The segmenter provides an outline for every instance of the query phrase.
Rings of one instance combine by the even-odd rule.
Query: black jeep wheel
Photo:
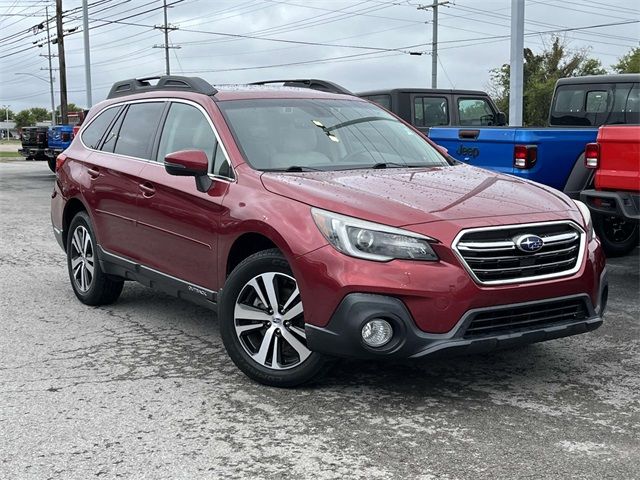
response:
[[[605,252],[607,256],[612,257],[623,256],[629,253],[638,246],[638,242],[640,237],[639,232],[640,231],[638,222],[627,220],[621,217],[595,214],[593,217],[594,228],[603,246]]]

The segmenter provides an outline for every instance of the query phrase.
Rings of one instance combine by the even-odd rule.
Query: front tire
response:
[[[281,252],[275,248],[252,255],[239,264],[229,276],[223,291],[218,316],[222,340],[229,355],[236,366],[252,379],[263,384],[278,387],[293,387],[319,379],[330,367],[329,358],[306,348],[306,337],[304,327],[304,313],[297,284],[290,267]]]
[[[77,298],[84,304],[93,306],[109,304],[115,302],[123,289],[124,281],[107,276],[101,269],[97,256],[97,243],[90,219],[86,212],[80,211],[71,221],[67,238],[67,257],[68,271],[72,287]]]
[[[596,233],[600,239],[605,253],[609,257],[616,257],[623,256],[629,253],[638,246],[640,234],[639,223],[625,219],[620,217],[597,214],[593,216],[593,222]]]

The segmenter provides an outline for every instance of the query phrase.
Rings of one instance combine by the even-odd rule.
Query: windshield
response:
[[[237,141],[250,165],[257,170],[287,170],[291,171],[356,169],[360,168],[429,167],[450,165],[445,157],[427,142],[423,137],[382,109],[371,103],[355,100],[283,99],[263,99],[259,100],[237,100],[218,103]]]

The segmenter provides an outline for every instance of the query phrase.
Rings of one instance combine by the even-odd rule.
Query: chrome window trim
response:
[[[454,239],[451,245],[452,250],[465,269],[477,284],[483,286],[490,286],[511,285],[521,283],[526,283],[545,280],[573,275],[581,269],[585,254],[586,248],[586,233],[583,227],[570,220],[542,222],[520,224],[515,224],[487,227],[478,227],[461,230]],[[550,225],[570,225],[578,230],[580,238],[578,257],[575,265],[572,269],[554,273],[514,279],[504,280],[481,281],[475,274],[458,249],[458,244],[463,236],[469,233],[485,231],[507,230],[507,229],[545,226]]]
[[[150,103],[154,102],[159,103],[169,102],[184,103],[196,107],[204,116],[208,122],[225,157],[234,176],[230,177],[215,175],[207,172],[207,176],[212,179],[224,181],[228,183],[237,183],[237,176],[234,167],[230,160],[226,147],[206,110],[198,103],[190,100],[184,99],[164,97],[148,99],[125,100],[107,106],[91,119],[90,122],[82,126],[78,134],[81,145],[88,150],[94,152],[98,152],[147,163],[162,165],[160,162],[150,159],[146,159],[110,152],[106,152],[88,147],[82,140],[82,134],[93,122],[97,118],[109,109],[137,103]]]

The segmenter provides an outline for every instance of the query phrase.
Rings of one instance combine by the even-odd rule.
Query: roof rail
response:
[[[199,77],[169,76],[154,76],[141,78],[124,80],[114,83],[109,92],[107,99],[150,91],[160,91],[164,90],[183,91],[188,91],[213,96],[219,91],[205,80]],[[149,80],[158,80],[156,84],[151,84]]]
[[[278,83],[282,83],[284,87],[308,88],[325,92],[349,95],[353,95],[353,93],[338,84],[328,81],[316,79],[291,79],[289,80],[277,80],[263,81],[250,83],[250,85],[264,85]]]

